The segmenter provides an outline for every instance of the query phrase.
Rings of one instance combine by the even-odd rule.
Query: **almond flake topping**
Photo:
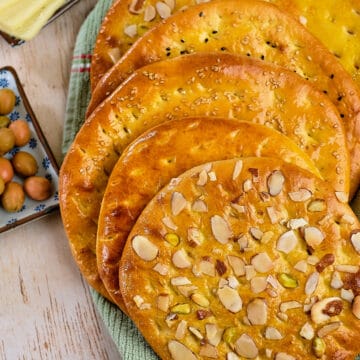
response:
[[[224,330],[219,328],[216,324],[211,324],[209,323],[205,325],[206,332],[206,336],[210,344],[214,346],[218,346],[219,342],[220,343]]]
[[[222,288],[218,289],[218,295],[219,299],[225,308],[230,311],[234,313],[235,313],[239,312],[242,308],[242,300],[238,292],[235,290],[226,285]]]
[[[232,208],[233,208],[240,214],[242,214],[246,212],[246,206],[237,204],[238,203],[232,203],[230,204]]]
[[[347,290],[342,288],[340,294],[341,298],[349,302],[349,303],[353,303],[352,302],[354,298],[354,294],[352,290],[352,289]]]
[[[183,320],[181,320],[178,325],[176,330],[175,337],[178,341],[179,340],[183,339],[186,333],[187,327],[187,321]]]
[[[184,249],[180,249],[173,254],[172,259],[173,264],[178,268],[187,268],[191,266],[191,262],[189,257]]]
[[[317,335],[320,338],[322,338],[331,333],[339,329],[339,327],[343,324],[339,321],[335,322],[334,322],[327,324],[318,330]]]
[[[190,332],[196,337],[201,340],[203,339],[203,335],[201,333],[197,328],[193,327],[190,326],[189,329]]]
[[[295,202],[304,202],[310,199],[312,195],[311,191],[307,189],[303,188],[297,191],[293,192],[289,192],[289,194],[288,194],[291,200]]]
[[[280,310],[283,314],[284,313],[288,310],[290,310],[300,308],[302,307],[301,303],[297,301],[294,300],[290,301],[282,302],[280,305]]]
[[[325,200],[321,199],[316,199],[312,201],[308,204],[307,210],[311,212],[320,212],[326,210],[326,205]]]
[[[218,241],[222,244],[226,244],[230,239],[233,235],[232,231],[229,224],[225,219],[218,215],[215,215],[211,217],[211,227],[213,235],[217,241]]]
[[[174,223],[170,217],[163,217],[162,220],[163,224],[170,229],[176,231],[177,229],[177,225],[175,224]]]
[[[174,0],[163,0],[165,4],[167,4],[173,12],[173,9],[174,11],[176,1]]]
[[[250,280],[250,287],[252,292],[256,294],[260,293],[266,289],[267,287],[268,282],[266,277],[255,277]]]
[[[305,293],[306,295],[310,295],[314,293],[317,287],[319,280],[319,273],[317,272],[312,272],[314,273],[310,274],[306,282],[305,287]]]
[[[228,255],[227,258],[233,271],[236,276],[241,276],[245,275],[245,262],[240,258],[236,256]]]
[[[256,255],[251,259],[251,263],[254,267],[256,271],[261,273],[265,273],[271,270],[274,266],[273,262],[267,253],[263,252]]]
[[[188,240],[191,246],[198,246],[202,244],[204,240],[204,236],[200,229],[199,229],[195,227],[190,227],[188,230],[188,235],[187,233]]]
[[[159,273],[159,274],[164,276],[168,274],[169,269],[168,266],[160,263],[157,263],[153,268],[153,270]]]
[[[175,340],[171,340],[168,344],[168,348],[173,360],[197,360],[197,358],[193,352],[191,350],[181,343]]]
[[[201,199],[196,199],[192,205],[192,210],[198,212],[207,212],[208,210],[207,204],[202,200]]]
[[[299,218],[295,219],[290,219],[287,224],[288,228],[292,229],[294,230],[305,226],[309,224],[308,223],[304,218]]]
[[[340,265],[335,265],[335,270],[340,272],[351,273],[357,273],[359,270],[359,266],[357,265],[352,265],[342,264],[338,264]]]
[[[243,183],[243,191],[246,192],[247,192],[251,190],[253,186],[252,181],[251,179],[246,179]]]
[[[202,273],[207,275],[210,276],[214,277],[216,274],[215,270],[215,266],[212,262],[205,260],[201,260],[199,264],[199,269]]]
[[[176,277],[171,279],[171,284],[174,286],[187,285],[191,285],[191,281],[186,277]]]
[[[263,235],[263,232],[258,228],[254,227],[250,227],[249,231],[253,238],[260,241]]]
[[[160,1],[156,3],[156,9],[161,18],[164,19],[168,18],[171,14],[171,9],[168,5]]]
[[[182,193],[178,192],[174,192],[172,195],[171,200],[171,210],[173,215],[176,216],[181,213],[181,212],[186,206],[187,202],[185,198]]]
[[[139,257],[145,261],[150,261],[154,260],[157,256],[159,251],[157,246],[155,245],[151,242],[144,236],[140,235],[136,235],[132,240],[132,246],[135,252]]]
[[[284,176],[281,171],[277,170],[276,170],[268,177],[267,182],[268,189],[269,193],[271,196],[275,196],[279,194],[282,190],[284,183],[285,179]]]
[[[199,354],[201,357],[214,358],[218,358],[218,353],[217,348],[210,344],[204,344],[206,345],[201,345],[200,349]]]
[[[234,352],[231,352],[227,353],[227,355],[226,360],[240,360],[240,359]]]
[[[348,196],[345,192],[339,191],[335,191],[335,195],[339,202],[343,203],[347,203],[348,201]]]
[[[207,174],[206,170],[203,169],[199,174],[198,180],[196,184],[200,186],[204,186],[207,182],[208,178],[208,174]]]
[[[167,294],[160,294],[157,298],[157,308],[162,311],[167,312],[169,308],[170,302],[170,296]]]
[[[245,265],[245,272],[246,280],[250,280],[256,276],[256,272],[254,266],[252,265]]]
[[[248,359],[252,359],[257,357],[258,355],[258,349],[254,341],[250,336],[246,334],[242,334],[237,340],[235,343],[235,350],[237,354],[244,357]]]
[[[252,325],[263,325],[267,323],[268,310],[267,306],[264,300],[259,298],[256,298],[250,302],[247,307],[247,316],[249,320]]]
[[[237,160],[234,167],[232,178],[232,180],[236,180],[236,179],[240,174],[242,170],[243,164],[242,160]]]
[[[154,6],[150,5],[149,5],[145,8],[144,15],[144,21],[147,22],[151,21],[155,18],[156,14],[156,10]]]
[[[217,180],[217,177],[215,172],[213,171],[209,172],[208,174],[210,181],[214,182],[215,181]]]
[[[270,220],[271,224],[274,224],[278,222],[279,220],[278,214],[274,207],[271,206],[266,208],[267,213]]]
[[[129,25],[124,28],[124,31],[125,35],[126,35],[132,38],[136,36],[137,34],[137,25],[135,24],[131,24],[133,25]]]
[[[331,287],[335,289],[339,289],[343,287],[344,283],[342,282],[341,277],[338,271],[334,271],[332,276],[331,283],[330,282]]]
[[[352,244],[357,252],[360,253],[360,230],[355,230],[357,231],[353,231],[350,238]]]
[[[117,47],[116,47],[108,50],[108,54],[113,64],[114,64],[120,59],[121,55],[120,49]]]
[[[284,252],[286,254],[290,253],[296,246],[298,242],[297,236],[293,230],[291,230],[282,234],[279,238],[277,242],[277,250]]]
[[[296,358],[288,354],[283,352],[280,352],[276,354],[275,359],[276,360],[296,360]]]
[[[294,269],[295,269],[301,272],[306,273],[307,269],[307,262],[304,260],[300,260],[299,262],[294,265]]]
[[[300,331],[300,336],[308,340],[312,340],[314,336],[315,335],[314,330],[312,326],[309,322],[306,322],[303,326]]]
[[[267,327],[265,331],[265,338],[271,340],[279,340],[283,338],[283,336],[280,332],[280,331],[273,327]]]
[[[304,230],[304,237],[307,244],[314,249],[315,248],[321,244],[325,237],[324,236],[322,232],[316,227],[306,227]]]

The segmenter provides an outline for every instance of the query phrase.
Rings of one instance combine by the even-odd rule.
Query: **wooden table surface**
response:
[[[88,360],[121,359],[116,348],[95,309],[87,286],[73,261],[58,211],[41,219],[0,235],[0,360],[35,359],[84,359]],[[61,163],[61,149],[62,133],[71,61],[76,35],[82,23],[97,0],[81,0],[78,4],[46,28],[34,39],[17,48],[12,48],[0,38],[0,67],[11,65],[16,69],[34,111],[58,163]]]

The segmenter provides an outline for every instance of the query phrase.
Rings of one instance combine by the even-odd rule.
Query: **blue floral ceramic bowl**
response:
[[[15,213],[6,212],[0,205],[0,233],[24,223],[38,218],[58,207],[58,167],[42,132],[32,110],[22,87],[14,69],[10,67],[0,68],[0,88],[8,88],[14,91],[16,98],[16,102],[15,107],[11,113],[7,115],[11,121],[19,119],[24,119],[27,121],[31,131],[31,138],[28,144],[20,148],[16,147],[4,156],[9,159],[17,152],[21,150],[31,153],[37,161],[38,165],[38,171],[36,175],[45,177],[51,181],[52,185],[52,196],[46,200],[42,201],[34,201],[27,197],[21,210]],[[13,180],[22,184],[24,180],[19,177],[15,176]]]

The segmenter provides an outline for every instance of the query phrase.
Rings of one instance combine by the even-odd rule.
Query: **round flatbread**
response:
[[[193,6],[183,12],[179,12],[157,25],[141,37],[131,48],[101,80],[94,91],[89,106],[89,113],[110,94],[136,69],[152,62],[181,55],[186,53],[216,51],[246,55],[282,66],[296,72],[314,85],[317,89],[326,93],[338,109],[345,126],[351,163],[351,194],[355,193],[360,182],[360,110],[360,91],[349,75],[333,55],[299,23],[291,17],[280,11],[277,7],[262,1],[250,0],[221,0]],[[196,23],[196,31],[193,30]]]
[[[358,339],[360,328],[360,266],[360,224],[348,205],[339,202],[329,185],[296,166],[267,158],[249,158],[214,162],[195,168],[172,180],[169,185],[160,191],[141,214],[126,243],[120,265],[120,280],[122,293],[129,314],[148,342],[162,359],[238,359],[271,358],[276,360],[315,359],[353,359],[360,350]],[[194,211],[192,206],[200,200],[208,207],[204,212]],[[176,230],[165,225],[162,220],[165,216],[176,226]],[[208,175],[208,182],[199,184],[204,170]]]
[[[310,0],[274,0],[270,1],[278,6],[281,10],[288,13],[301,23],[314,35],[321,40],[326,47],[337,57],[344,67],[360,86],[360,0],[320,0],[316,1]],[[162,19],[159,13],[164,17],[181,9],[196,4],[195,0],[164,1],[159,5],[157,0],[118,0],[110,8],[104,19],[96,41],[91,64],[91,86],[93,90],[100,79],[120,58],[130,47],[135,41]]]
[[[87,120],[77,135],[62,165],[59,182],[61,214],[74,256],[81,270],[91,285],[104,294],[107,294],[98,275],[95,252],[97,225],[100,206],[107,182],[112,169],[125,147],[147,129],[167,120],[192,116],[205,116],[228,117],[261,124],[274,128],[290,138],[311,158],[321,173],[343,197],[346,202],[349,186],[349,163],[345,137],[341,122],[336,109],[327,97],[294,73],[272,65],[244,57],[239,57],[229,54],[194,54],[152,64],[136,72],[113,93]]]
[[[252,123],[226,119],[212,118],[189,118],[165,122],[147,131],[135,140],[124,152],[115,166],[109,179],[103,199],[99,217],[97,240],[97,262],[100,276],[107,290],[114,301],[121,309],[125,310],[119,287],[118,275],[119,271],[119,263],[124,245],[131,230],[141,212],[154,195],[174,177],[195,166],[207,162],[238,157],[260,156],[267,157],[278,157],[283,160],[295,164],[320,176],[319,172],[307,155],[285,136],[280,133],[265,126]]]

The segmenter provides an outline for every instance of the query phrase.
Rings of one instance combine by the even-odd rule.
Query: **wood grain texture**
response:
[[[0,235],[0,270],[1,274],[0,289],[0,360],[35,359],[104,359],[115,360],[121,358],[116,348],[95,309],[87,286],[73,261],[58,210],[46,217]],[[44,30],[34,39],[17,48],[12,48],[0,38],[0,67],[10,65],[16,69],[35,113],[58,163],[61,161],[61,149],[62,133],[72,54],[77,32],[86,16],[95,4],[97,0],[80,0],[82,1]]]

